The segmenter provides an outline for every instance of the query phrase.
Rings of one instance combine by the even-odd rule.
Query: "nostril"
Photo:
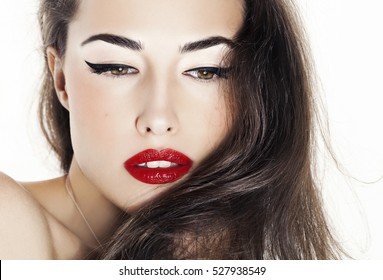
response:
[[[146,126],[142,128],[141,133],[144,135],[150,135],[148,134],[159,135],[172,134],[175,132],[175,128],[171,126],[153,126],[155,127],[150,126]]]

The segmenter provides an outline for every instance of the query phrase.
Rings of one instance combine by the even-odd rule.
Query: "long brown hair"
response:
[[[325,218],[320,194],[313,179],[314,108],[309,56],[294,4],[286,0],[245,0],[244,22],[235,39],[235,46],[230,54],[231,68],[228,84],[230,88],[227,103],[232,114],[230,131],[221,144],[184,180],[147,206],[127,217],[98,257],[108,259],[337,259],[340,250],[331,233]],[[60,160],[64,171],[68,171],[73,154],[69,131],[69,115],[57,99],[50,76],[46,69],[40,104],[40,118],[44,133]],[[75,0],[61,1],[41,0],[40,18],[44,47],[53,46],[64,56],[68,24],[75,14],[79,2]]]

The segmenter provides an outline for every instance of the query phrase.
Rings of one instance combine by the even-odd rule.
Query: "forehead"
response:
[[[184,36],[187,40],[215,35],[232,36],[236,33],[242,24],[243,16],[243,0],[141,0],[81,0],[80,5],[75,18],[71,23],[69,28],[70,32],[78,35],[89,36],[95,33],[116,33],[143,40],[147,37],[156,39],[158,41],[166,39],[178,38],[181,42]]]

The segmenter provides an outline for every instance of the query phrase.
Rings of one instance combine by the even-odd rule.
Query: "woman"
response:
[[[6,176],[1,180],[3,235],[0,242],[2,258],[48,258],[63,259],[86,258],[125,259],[327,259],[338,257],[338,250],[327,225],[312,173],[313,111],[308,58],[291,3],[279,0],[258,1],[254,0],[170,1],[115,0],[50,1],[42,0],[40,16],[46,62],[46,73],[40,101],[41,122],[47,139],[58,156],[66,176],[50,181],[18,184]]]

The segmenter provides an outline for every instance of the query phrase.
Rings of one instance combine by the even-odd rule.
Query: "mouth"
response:
[[[177,151],[170,149],[160,150],[149,149],[136,154],[125,162],[124,166],[128,173],[138,181],[148,184],[165,184],[175,182],[187,174],[192,166],[192,160],[185,155]]]

